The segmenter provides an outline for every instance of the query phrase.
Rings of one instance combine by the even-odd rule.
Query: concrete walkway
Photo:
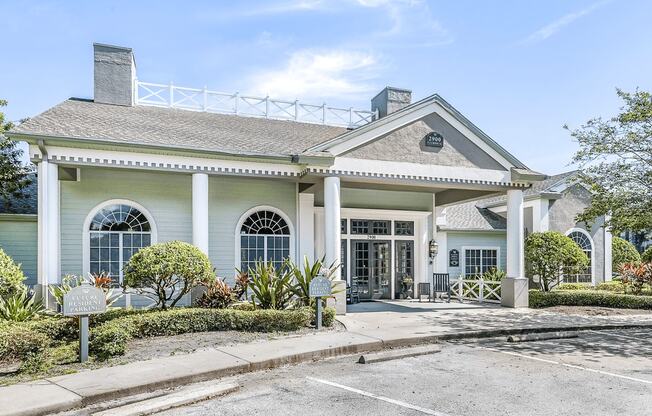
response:
[[[236,373],[276,367],[282,365],[365,351],[371,351],[393,346],[403,346],[436,341],[442,339],[495,336],[505,334],[559,330],[592,329],[643,326],[652,326],[652,315],[605,317],[592,317],[565,315],[535,310],[517,310],[485,305],[452,303],[448,304],[389,302],[372,302],[351,306],[347,315],[339,318],[348,331],[315,333],[310,335],[275,340],[264,343],[244,344],[201,351],[185,355],[172,356],[82,372],[0,388],[0,415],[40,415],[71,409],[106,400],[225,376]]]

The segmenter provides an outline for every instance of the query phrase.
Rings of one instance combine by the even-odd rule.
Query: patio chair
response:
[[[437,293],[446,293],[448,297],[446,302],[450,303],[451,295],[450,277],[448,273],[433,273],[433,296],[436,301]]]
[[[431,299],[430,283],[418,283],[418,298],[420,303],[423,295],[425,294],[428,296],[428,300],[430,303]]]

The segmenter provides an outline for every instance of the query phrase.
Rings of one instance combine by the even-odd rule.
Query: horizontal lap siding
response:
[[[219,276],[224,277],[231,283],[235,273],[234,268],[236,264],[235,251],[236,226],[241,216],[247,211],[255,206],[266,205],[274,207],[285,213],[290,219],[293,228],[296,233],[296,183],[280,180],[211,176],[209,182],[209,252],[211,260]]]
[[[506,237],[505,233],[493,233],[471,232],[465,232],[457,233],[448,231],[447,236],[447,246],[446,261],[448,266],[450,250],[455,249],[459,251],[460,259],[460,267],[447,267],[451,278],[457,279],[463,272],[462,266],[464,262],[464,254],[463,247],[500,247],[500,253],[499,266],[501,270],[505,270],[506,264]]]
[[[124,199],[133,201],[145,207],[152,215],[158,231],[158,242],[174,240],[192,242],[191,203],[191,174],[147,172],[123,169],[89,168],[82,168],[79,182],[61,182],[61,274],[82,274],[82,238],[84,221],[94,207],[103,202],[114,199]]]
[[[21,264],[21,267],[27,279],[25,283],[33,287],[37,282],[37,260],[38,240],[37,221],[28,221],[0,220],[0,248],[8,254],[16,263]]]

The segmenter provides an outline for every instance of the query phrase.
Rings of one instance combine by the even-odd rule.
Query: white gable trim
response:
[[[386,120],[381,119],[330,141],[308,149],[308,151],[322,151],[329,152],[336,157],[368,143],[378,138],[410,124],[428,115],[435,113],[440,116],[448,123],[508,170],[515,165],[488,143],[486,139],[481,137],[473,131],[456,117],[446,108],[438,102],[438,96],[434,96],[417,105],[408,111],[395,113],[396,117],[386,116]]]

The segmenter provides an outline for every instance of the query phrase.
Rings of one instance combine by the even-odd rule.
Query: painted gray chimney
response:
[[[378,111],[378,117],[380,118],[399,110],[411,104],[411,90],[392,87],[386,87],[371,100],[371,111]]]
[[[94,43],[94,101],[98,103],[128,106],[134,105],[134,82],[136,75],[136,70],[134,56],[131,48],[120,47],[116,46]]]

